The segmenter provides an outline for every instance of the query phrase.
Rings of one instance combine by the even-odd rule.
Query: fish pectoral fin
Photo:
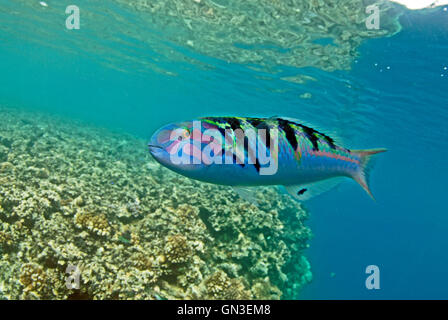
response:
[[[254,205],[257,206],[258,204],[256,197],[255,191],[255,187],[250,187],[232,186],[233,189],[241,198]]]
[[[292,197],[298,201],[305,201],[328,191],[334,188],[342,182],[344,178],[333,178],[307,184],[289,185],[285,186],[286,190]]]

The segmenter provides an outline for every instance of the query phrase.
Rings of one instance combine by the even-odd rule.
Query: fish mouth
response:
[[[164,154],[165,150],[162,146],[155,144],[153,144],[149,143],[148,145],[149,153],[155,157],[155,158],[160,157]]]
[[[163,147],[158,145],[148,144],[149,149],[151,150],[151,148],[156,148],[164,150],[164,148]]]

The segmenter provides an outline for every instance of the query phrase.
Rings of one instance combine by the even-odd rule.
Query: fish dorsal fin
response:
[[[292,122],[297,123],[302,123],[302,121],[298,119],[289,117],[285,117],[276,115],[277,116],[273,116],[269,118],[272,119],[281,119]]]
[[[328,191],[334,188],[342,182],[344,178],[338,177],[307,184],[291,185],[285,186],[286,190],[292,197],[298,201],[305,201]]]
[[[332,139],[335,143],[339,145],[343,144],[343,140],[339,136],[336,131],[323,128],[322,128],[306,121],[302,121],[301,119],[291,118],[293,117],[274,116],[276,117],[272,117],[269,119],[279,119],[291,122],[295,124],[307,126],[308,127],[320,134],[327,137]]]
[[[258,205],[257,199],[256,198],[255,189],[254,187],[250,187],[232,186],[233,190],[243,199],[252,204],[256,206]]]

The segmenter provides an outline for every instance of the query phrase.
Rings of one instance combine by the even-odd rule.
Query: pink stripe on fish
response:
[[[172,144],[167,147],[166,146],[166,151],[170,154],[174,154],[178,152],[180,144],[180,141],[176,140],[175,139]]]
[[[217,126],[206,122],[201,122],[202,126],[206,129],[217,129]]]
[[[341,155],[335,154],[330,152],[322,151],[310,151],[309,153],[312,155],[317,156],[326,157],[344,161],[355,163],[359,165],[361,161],[354,159]]]
[[[172,131],[170,130],[163,130],[158,134],[157,139],[158,143],[163,144],[169,141],[170,141]]]

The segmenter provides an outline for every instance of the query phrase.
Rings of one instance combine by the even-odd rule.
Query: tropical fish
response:
[[[302,201],[329,190],[340,183],[341,178],[353,178],[373,198],[368,182],[371,156],[386,151],[385,149],[350,150],[337,144],[331,137],[299,122],[298,120],[280,117],[262,118],[227,117],[204,117],[196,120],[170,124],[156,131],[148,144],[150,152],[159,163],[180,174],[198,180],[216,184],[233,186],[242,197],[248,198],[248,186],[283,185],[291,196],[297,200]]]

